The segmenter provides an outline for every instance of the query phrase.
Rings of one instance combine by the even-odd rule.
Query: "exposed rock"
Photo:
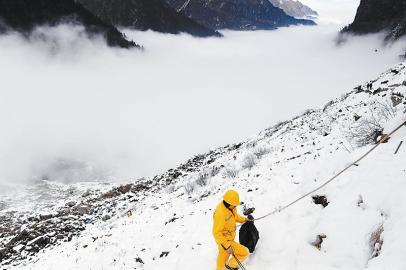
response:
[[[40,220],[43,220],[41,221],[50,219],[54,216],[52,214],[41,214],[40,216]]]
[[[168,256],[170,252],[168,251],[164,251],[160,254],[160,258],[165,257],[167,257]]]
[[[323,239],[327,238],[328,237],[324,234],[321,234],[316,236],[316,240],[312,242],[312,245],[316,247],[319,251],[321,249],[321,245],[323,241]]]
[[[144,191],[149,189],[150,188],[146,185],[142,183],[134,185],[131,189],[131,192],[136,193],[140,191]]]
[[[27,243],[27,246],[32,246],[36,245],[40,247],[45,246],[50,243],[50,240],[48,236],[40,236],[32,240]]]
[[[15,237],[10,241],[8,245],[10,245],[14,243],[20,242],[23,241],[21,242],[26,242],[32,238],[31,234],[27,231],[29,230],[24,230],[22,231]]]
[[[91,195],[91,190],[89,190],[85,191],[82,195],[82,197],[87,197]]]
[[[0,262],[6,259],[6,249],[0,249]]]
[[[39,221],[38,217],[28,217],[27,219],[29,222],[38,221]]]
[[[131,189],[132,188],[132,184],[126,184],[128,185],[124,185],[117,188],[117,191],[121,193],[122,194],[128,193]]]
[[[358,34],[364,34],[375,33],[383,31],[387,31],[386,39],[390,39],[394,40],[406,35],[406,0],[361,0],[353,23],[343,29],[343,32]]]
[[[312,196],[313,202],[316,204],[324,206],[322,207],[327,207],[329,203],[329,202],[326,197],[327,196],[321,195],[322,196],[316,195],[314,196]]]
[[[76,204],[76,202],[70,201],[72,202],[69,202],[65,205],[69,207],[74,207]]]
[[[357,202],[357,206],[360,207],[364,204],[364,201],[362,195],[359,195]]]
[[[172,218],[165,222],[165,226],[166,225],[169,223],[171,223],[177,220],[179,218],[177,217],[172,217]]]
[[[78,219],[79,212],[68,213],[68,215],[63,216],[64,210],[58,210],[58,216],[49,217],[53,215],[41,215],[43,219],[35,218],[28,218],[24,223],[24,230],[13,230],[5,231],[5,237],[12,237],[7,243],[0,243],[0,249],[2,250],[0,256],[2,260],[17,261],[26,258],[26,255],[32,255],[49,246],[50,245],[54,245],[60,241],[70,241],[72,237],[78,234],[85,229],[83,220]],[[20,219],[16,218],[13,222],[16,222],[14,226],[23,226],[23,224],[19,225]],[[4,219],[5,222],[9,222],[8,219]],[[23,250],[25,252],[19,252]]]
[[[114,188],[111,190],[107,192],[102,195],[102,198],[106,199],[107,198],[113,198],[129,192],[132,189],[133,185],[134,184],[126,184],[128,185],[124,185]]]
[[[395,107],[402,103],[402,102],[404,98],[403,96],[399,94],[393,93],[391,97],[391,99],[393,107]]]
[[[112,218],[111,217],[110,215],[104,215],[102,218],[103,221],[106,221]]]
[[[80,205],[75,208],[78,213],[82,215],[89,214],[93,213],[92,212],[92,208],[90,206],[84,205]]]

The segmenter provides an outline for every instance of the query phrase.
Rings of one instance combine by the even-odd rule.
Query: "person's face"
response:
[[[230,205],[229,209],[230,208],[231,209],[235,209],[237,207],[235,206]]]

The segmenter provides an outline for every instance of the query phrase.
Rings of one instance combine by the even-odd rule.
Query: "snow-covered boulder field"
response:
[[[151,270],[168,269],[215,269],[217,249],[211,233],[213,210],[225,191],[231,188],[239,191],[244,206],[255,207],[254,217],[260,217],[287,204],[320,185],[368,151],[380,138],[406,120],[406,61],[390,69],[371,82],[366,82],[339,98],[334,99],[322,108],[308,111],[292,120],[280,123],[241,143],[229,145],[195,157],[180,166],[154,178],[143,179],[121,186],[93,185],[87,188],[72,186],[72,196],[62,196],[57,203],[29,211],[4,209],[0,213],[0,269],[146,269]],[[405,250],[406,234],[406,143],[398,149],[399,144],[406,139],[406,125],[358,164],[352,167],[324,188],[285,210],[255,222],[260,234],[260,239],[256,250],[244,264],[248,270],[333,269],[406,270]]]

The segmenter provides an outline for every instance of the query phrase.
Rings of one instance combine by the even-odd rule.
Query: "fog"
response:
[[[318,12],[319,16],[317,20],[318,24],[337,24],[346,25],[353,21],[355,15],[360,2],[360,0],[300,0],[302,3],[307,5]]]
[[[318,107],[358,85],[376,76],[399,61],[398,55],[405,49],[401,42],[391,45],[383,45],[379,35],[351,38],[339,47],[335,42],[339,25],[323,25],[315,27],[293,27],[270,31],[242,32],[224,32],[225,38],[198,39],[185,35],[177,36],[147,32],[125,31],[127,35],[145,47],[144,51],[106,48],[102,40],[88,40],[80,27],[63,26],[39,29],[28,41],[15,34],[0,37],[0,183],[21,183],[38,179],[46,179],[65,182],[86,181],[126,181],[157,174],[186,160],[196,154],[205,152],[212,148],[243,140],[274,124],[278,121],[288,119],[310,108]]]

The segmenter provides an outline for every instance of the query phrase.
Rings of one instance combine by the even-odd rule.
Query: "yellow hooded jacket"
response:
[[[220,202],[216,208],[213,216],[214,220],[212,232],[215,239],[216,243],[226,249],[230,246],[232,241],[234,241],[236,234],[236,222],[243,223],[247,221],[247,218],[240,216],[237,212],[236,207],[233,210],[227,209],[223,202]]]

